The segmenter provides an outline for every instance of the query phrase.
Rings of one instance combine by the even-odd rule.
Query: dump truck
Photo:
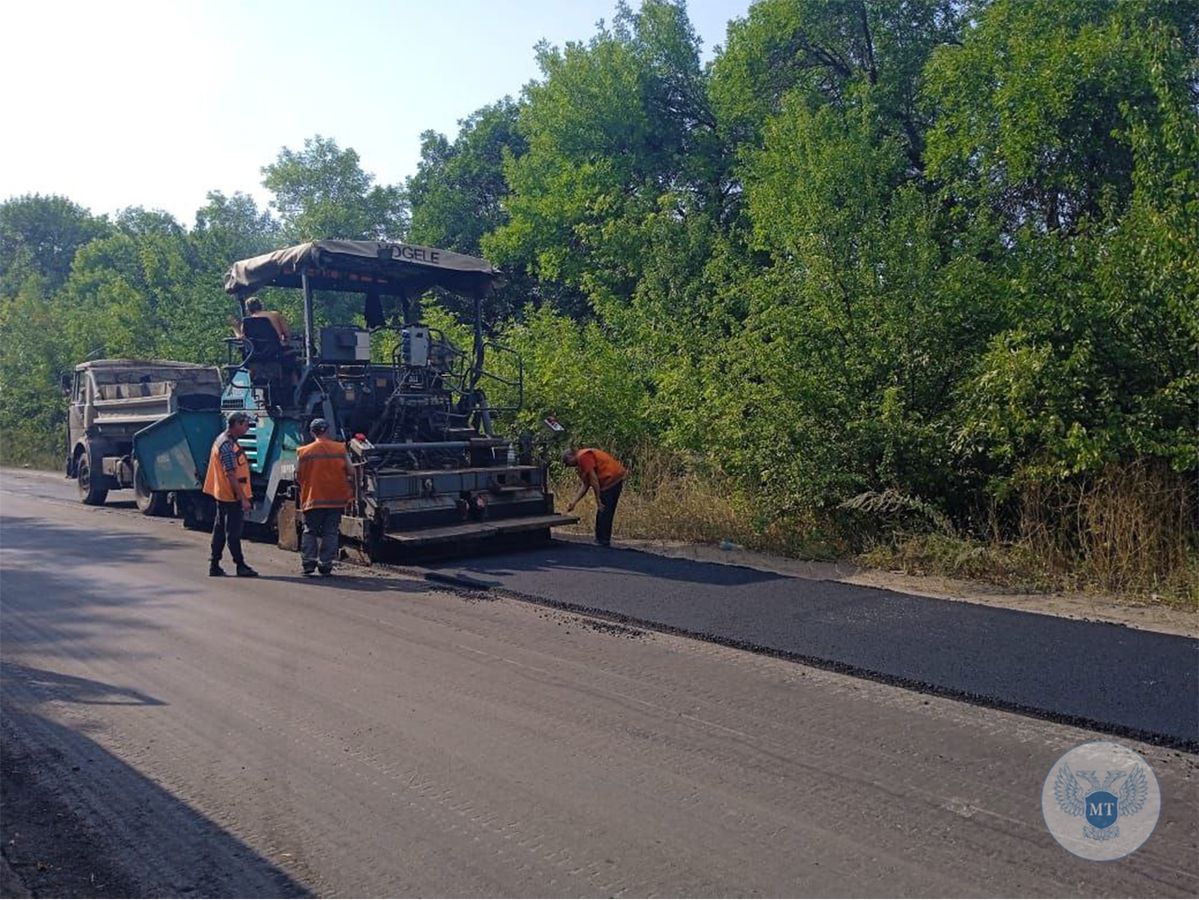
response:
[[[174,509],[189,518],[204,518],[205,504],[200,492],[209,445],[222,428],[220,406],[223,383],[220,370],[213,366],[165,360],[101,359],[77,364],[70,384],[65,475],[75,479],[82,503],[102,506],[111,490],[133,489],[138,508],[146,515],[166,515]]]
[[[242,314],[241,337],[231,338],[221,410],[249,412],[255,422],[241,442],[250,463],[253,506],[245,520],[275,530],[281,546],[293,548],[299,543],[295,476],[297,448],[308,440],[308,423],[319,417],[331,422],[331,436],[347,444],[356,475],[355,495],[341,521],[342,534],[360,561],[460,553],[498,544],[528,546],[549,539],[551,527],[576,522],[576,517],[556,514],[544,459],[538,458],[530,435],[498,435],[497,417],[518,409],[523,398],[523,365],[518,354],[487,339],[483,326],[483,305],[501,274],[485,260],[436,248],[382,241],[319,240],[238,261],[225,276],[225,290],[239,302]],[[453,292],[473,304],[471,347],[460,347],[422,319],[422,300],[433,290]],[[302,292],[303,335],[284,342],[268,318],[247,315],[247,300],[267,289],[290,289]],[[508,356],[503,375],[487,366],[498,355]],[[499,387],[508,399],[496,406],[489,394]],[[345,294],[358,295],[359,302],[349,314]]]

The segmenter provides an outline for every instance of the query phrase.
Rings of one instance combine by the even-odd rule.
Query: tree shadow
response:
[[[189,544],[158,535],[145,535],[127,531],[113,532],[90,530],[77,527],[64,527],[46,519],[5,513],[0,520],[0,549],[17,551],[29,557],[35,564],[41,562],[51,565],[54,569],[76,567],[101,561],[115,563],[140,561],[163,548],[187,548]]]
[[[5,662],[0,674],[0,784],[4,798],[4,814],[0,819],[0,843],[11,867],[35,896],[183,896],[313,897],[309,889],[223,828],[122,761],[90,737],[36,712],[39,704],[54,701],[162,706],[161,701],[131,689]]]
[[[6,659],[0,659],[0,683],[4,684],[5,697],[22,705],[50,702],[63,702],[84,705],[160,706],[167,704],[136,689],[111,685],[89,679],[32,667]]]
[[[110,655],[97,640],[102,636],[114,642],[124,633],[159,629],[148,616],[140,615],[140,609],[180,601],[198,592],[182,581],[168,592],[155,585],[122,580],[122,567],[152,561],[165,549],[190,548],[188,544],[160,536],[123,532],[88,531],[61,526],[40,518],[6,515],[0,521],[0,609],[5,619],[0,634],[0,652],[9,657],[15,650],[37,649],[85,660]],[[132,651],[122,646],[118,652],[128,658]],[[102,577],[111,569],[111,578]]]

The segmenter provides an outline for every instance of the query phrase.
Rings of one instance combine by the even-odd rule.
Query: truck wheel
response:
[[[87,452],[85,451],[79,459],[76,466],[77,476],[77,482],[80,498],[84,504],[98,506],[104,504],[108,493],[107,489],[94,486],[92,482],[92,474]]]
[[[144,471],[139,462],[135,461],[134,466],[134,490],[136,507],[146,516],[157,517],[169,515],[169,497],[167,492],[150,490],[146,482]]]
[[[211,532],[214,524],[215,510],[212,499],[197,490],[176,493],[176,502],[183,519],[183,527],[188,530],[203,531]]]

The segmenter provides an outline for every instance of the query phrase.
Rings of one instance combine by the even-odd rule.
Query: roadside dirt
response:
[[[661,540],[618,540],[614,544],[658,555],[751,568],[795,577],[872,587],[926,597],[972,603],[1081,620],[1106,622],[1168,634],[1199,637],[1199,614],[1152,604],[1131,604],[1110,596],[1078,593],[1011,593],[989,584],[935,576],[917,576],[858,567],[844,562],[816,562],[790,559],[741,549],[723,550],[716,546]],[[584,536],[555,532],[559,539],[587,542]]]

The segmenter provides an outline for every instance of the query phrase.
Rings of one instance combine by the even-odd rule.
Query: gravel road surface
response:
[[[122,508],[86,509],[46,475],[0,472],[0,714],[3,854],[35,896],[343,895],[552,896],[929,895],[1193,896],[1199,892],[1199,761],[1186,752],[1124,740],[1150,761],[1164,799],[1158,829],[1140,850],[1117,863],[1088,863],[1066,853],[1046,831],[1040,813],[1041,782],[1059,756],[1097,733],[670,634],[637,630],[500,596],[447,592],[423,580],[352,570],[326,583],[298,578],[294,555],[252,544],[247,553],[262,579],[206,579],[206,537]]]

